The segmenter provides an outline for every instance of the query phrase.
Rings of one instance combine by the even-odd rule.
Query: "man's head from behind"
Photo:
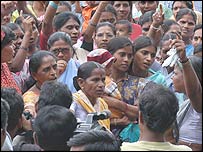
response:
[[[56,105],[52,105],[50,106],[46,106],[39,110],[37,116],[34,121],[34,135],[35,143],[39,145],[40,147],[46,151],[53,150],[57,151],[62,150],[62,151],[69,150],[69,148],[66,143],[69,139],[71,137],[72,137],[77,125],[77,121],[75,117],[72,112],[68,109],[64,107]]]

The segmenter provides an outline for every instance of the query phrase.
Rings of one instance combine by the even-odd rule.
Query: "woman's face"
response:
[[[162,62],[163,62],[167,59],[166,58],[170,57],[167,55],[167,53],[170,49],[169,44],[170,46],[170,40],[165,40],[167,41],[164,41],[161,48],[160,49],[160,53]]]
[[[103,26],[99,28],[98,28],[95,35],[95,42],[98,48],[108,49],[107,48],[107,46],[110,40],[115,37],[115,36],[111,28],[112,27],[107,26]]]
[[[57,56],[58,60],[64,60],[68,62],[72,56],[73,54],[73,52],[72,47],[63,40],[60,39],[60,40],[54,42],[51,47],[50,50],[51,52]]]
[[[128,71],[128,70],[133,58],[133,50],[132,46],[128,45],[130,46],[127,46],[123,48],[117,50],[113,55],[116,59],[116,61],[112,64],[112,68],[117,69],[119,71],[124,72]]]
[[[185,2],[180,1],[176,1],[175,3],[174,1],[173,9],[172,7],[174,17],[176,17],[177,14],[179,10],[183,8],[187,8],[186,4],[185,3]]]
[[[99,24],[101,22],[109,22],[114,25],[115,25],[117,20],[115,15],[113,13],[109,12],[102,12],[99,20]]]
[[[128,1],[115,1],[113,5],[113,6],[115,9],[117,13],[117,19],[120,20],[128,20],[128,19],[130,12],[130,6]]]
[[[57,64],[55,59],[53,58],[55,57],[53,57],[49,55],[50,56],[46,56],[42,59],[42,63],[41,65],[38,69],[36,73],[33,73],[32,75],[37,82],[41,84],[42,84],[46,81],[53,80],[57,79],[56,71],[57,67]]]
[[[143,14],[148,11],[155,10],[157,10],[155,9],[159,6],[158,5],[156,1],[139,1],[138,5],[140,9],[140,10],[142,13]]]
[[[106,77],[105,69],[101,68],[95,68],[91,73],[91,74],[85,81],[83,78],[83,83],[81,88],[83,88],[83,90],[87,96],[91,98],[95,98],[95,99],[102,96],[104,92],[105,84],[105,75]]]
[[[68,33],[70,36],[71,37],[72,45],[76,44],[79,37],[80,31],[79,32],[80,28],[80,24],[79,26],[78,22],[71,18],[72,19],[70,19],[61,27],[60,31]]]
[[[13,40],[13,44],[15,45],[15,50],[14,48],[15,52],[14,56],[15,56],[22,42],[24,34],[22,30],[19,28],[21,27],[17,28],[18,29],[12,31],[15,33],[16,37],[16,38],[17,39]]]
[[[11,62],[14,56],[14,51],[15,53],[14,49],[15,45],[14,47],[13,41],[9,42],[1,51],[1,63],[5,63],[3,62],[10,63]]]
[[[202,43],[202,28],[197,30],[196,30],[194,34],[192,42],[193,46],[197,47],[196,46],[201,43]]]
[[[174,87],[175,91],[181,93],[185,93],[184,85],[183,74],[177,65],[176,65],[174,69],[174,75],[172,77]]]
[[[150,66],[151,66],[155,59],[156,53],[156,49],[155,47],[151,45],[152,46],[145,47],[138,50],[137,51],[134,55],[133,60],[134,67],[136,67],[142,71],[144,71],[148,70]]]
[[[189,14],[183,15],[181,19],[176,22],[181,26],[181,30],[182,30],[181,34],[183,38],[188,38],[192,39],[194,33],[195,23],[194,19],[193,19],[192,15]]]

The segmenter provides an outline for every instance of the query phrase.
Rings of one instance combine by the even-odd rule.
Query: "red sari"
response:
[[[9,69],[7,64],[6,63],[2,63],[1,66],[1,87],[4,88],[15,88],[19,94],[22,94],[21,90],[17,85],[17,84],[14,79]]]

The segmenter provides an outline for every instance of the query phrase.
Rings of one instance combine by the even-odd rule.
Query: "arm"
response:
[[[22,70],[25,60],[26,59],[29,46],[29,41],[31,37],[32,33],[33,23],[33,18],[29,16],[25,19],[23,19],[23,23],[24,31],[25,31],[23,39],[19,49],[10,66],[12,72],[17,72]],[[21,12],[21,18],[22,16],[22,10]]]
[[[3,17],[10,14],[14,9],[15,11],[16,5],[16,1],[1,1],[1,22],[3,18]]]
[[[96,11],[92,17],[89,24],[88,25],[87,29],[86,30],[83,35],[84,36],[84,40],[89,43],[90,42],[94,41],[92,39],[92,38],[94,31],[95,33],[96,26],[100,18],[101,14],[101,13],[107,5],[109,2],[107,1],[101,1],[96,10]]]
[[[160,39],[161,41],[163,30],[162,32],[161,26],[163,22],[164,18],[164,14],[163,14],[160,12],[155,12],[152,17],[153,19],[153,20],[147,35],[148,36],[152,39],[153,42],[156,46],[159,45]]]
[[[116,98],[105,95],[105,96],[102,97],[107,103],[109,107],[112,107],[121,111],[130,119],[128,120],[132,120],[132,121],[136,120],[137,117],[138,119],[138,107],[135,105],[131,105],[117,99]]]
[[[45,13],[44,19],[42,25],[42,31],[45,35],[49,35],[53,32],[52,23],[54,16],[56,12],[56,9],[54,8],[50,5],[48,5],[48,6]],[[54,2],[58,7],[59,2],[60,1],[51,1]]]
[[[173,45],[175,45],[176,48],[179,53],[180,62],[182,62],[182,66],[183,74],[184,84],[186,92],[187,95],[190,100],[191,103],[194,109],[198,112],[202,112],[202,87],[200,82],[191,64],[186,56],[185,49],[185,45],[183,40],[173,40],[172,46]]]

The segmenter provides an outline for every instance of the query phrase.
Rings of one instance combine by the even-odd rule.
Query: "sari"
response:
[[[82,91],[83,90],[79,90],[79,91],[73,94],[73,103],[71,105],[70,109],[74,111],[76,118],[82,120],[80,121],[85,121],[87,117],[88,113],[102,112],[103,111],[109,108],[105,101],[101,98],[97,98],[95,105],[92,105],[88,98],[87,97]],[[109,119],[106,119],[102,120],[98,120],[98,123],[103,126],[107,129],[110,129],[110,121]]]

